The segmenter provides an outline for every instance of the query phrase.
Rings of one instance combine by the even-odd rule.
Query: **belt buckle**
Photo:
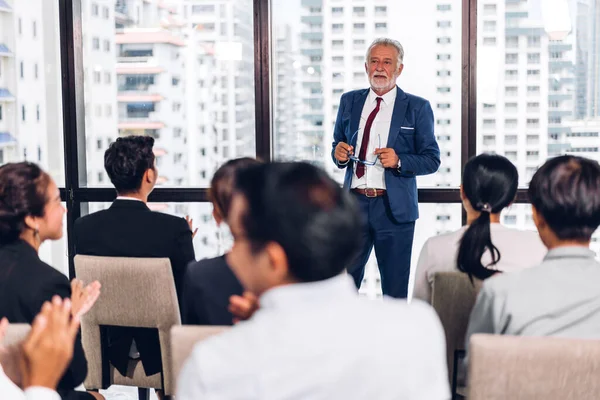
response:
[[[365,196],[369,198],[373,198],[377,197],[377,189],[372,188],[369,188],[365,189]]]

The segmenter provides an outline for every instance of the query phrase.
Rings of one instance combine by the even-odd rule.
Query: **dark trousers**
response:
[[[361,234],[362,245],[355,261],[348,269],[359,289],[364,276],[365,266],[374,247],[380,273],[383,294],[396,298],[406,298],[408,293],[408,285],[410,273],[410,266],[415,222],[399,223],[393,217],[387,195],[371,198],[352,192],[357,200],[363,219]]]

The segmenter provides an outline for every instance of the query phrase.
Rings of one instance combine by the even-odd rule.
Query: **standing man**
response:
[[[332,155],[333,160],[340,169],[346,168],[344,187],[351,191],[357,199],[365,222],[361,231],[362,245],[358,258],[348,269],[358,289],[363,279],[366,264],[374,245],[381,276],[383,294],[398,298],[407,297],[411,255],[415,222],[418,217],[418,203],[416,176],[435,173],[440,165],[440,151],[434,135],[434,120],[432,108],[427,100],[404,92],[395,84],[403,69],[403,47],[398,41],[386,38],[378,38],[367,49],[365,67],[371,88],[348,92],[342,95],[335,125]]]

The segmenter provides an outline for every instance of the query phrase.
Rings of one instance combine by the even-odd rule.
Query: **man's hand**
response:
[[[49,388],[54,390],[72,358],[74,343],[79,327],[79,317],[71,317],[71,302],[68,298],[63,301],[59,296],[53,296],[52,303],[47,302],[43,305],[42,310],[34,320],[29,334],[21,345],[21,354],[20,367],[22,378],[22,387],[39,386]]]
[[[339,142],[336,147],[334,155],[337,161],[343,163],[347,162],[349,160],[349,156],[353,154],[353,146],[349,145],[348,144],[343,142]]]
[[[193,219],[186,215],[185,219],[188,224],[189,227],[192,232],[192,239],[194,238],[198,230],[198,228],[194,229],[193,224]]]
[[[82,280],[74,279],[71,282],[71,297],[70,301],[71,303],[70,308],[73,318],[80,318],[90,310],[97,300],[100,294],[101,284],[96,280],[84,288]]]
[[[394,168],[394,169],[398,167],[399,158],[396,153],[394,149],[390,148],[379,148],[375,150],[374,154],[377,155],[381,163],[384,168]]]
[[[255,295],[250,292],[246,291],[242,296],[234,295],[230,297],[230,303],[228,309],[234,316],[233,322],[236,323],[245,320],[249,319],[259,307],[259,303],[258,299]]]

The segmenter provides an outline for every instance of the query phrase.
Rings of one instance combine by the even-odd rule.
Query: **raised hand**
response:
[[[230,303],[228,309],[234,316],[233,322],[236,323],[245,320],[249,319],[259,307],[259,302],[257,297],[253,293],[245,291],[242,296],[234,295],[230,297]]]
[[[79,317],[71,317],[72,309],[71,299],[62,300],[59,296],[54,296],[51,302],[45,302],[39,315],[34,319],[30,333],[21,345],[21,356],[19,365],[22,378],[22,387],[39,386],[55,389],[64,372],[72,359],[74,343],[79,327]]]
[[[101,285],[97,280],[85,287],[82,281],[74,278],[71,282],[71,312],[73,317],[81,318],[84,315],[90,310],[97,300],[100,294]]]

